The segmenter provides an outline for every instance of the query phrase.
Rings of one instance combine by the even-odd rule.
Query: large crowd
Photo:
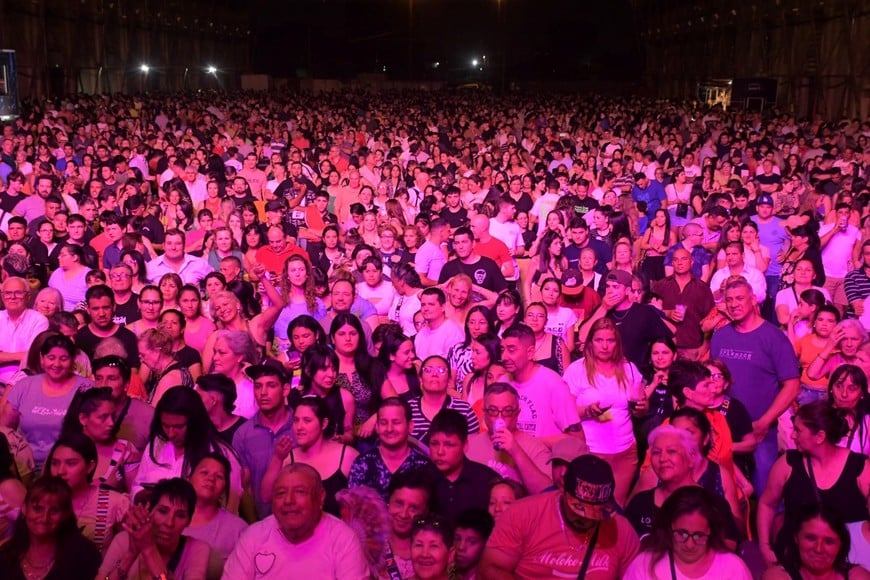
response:
[[[30,103],[22,117],[2,126],[0,151],[0,577],[11,579],[268,579],[733,578],[870,578],[870,340],[870,122],[710,110],[691,103],[576,96],[491,95],[484,92],[342,92],[313,95],[266,93],[86,96]]]

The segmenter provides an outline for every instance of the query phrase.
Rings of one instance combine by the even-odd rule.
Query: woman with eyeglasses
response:
[[[409,401],[412,411],[413,429],[411,435],[424,444],[428,444],[431,422],[442,409],[450,408],[462,413],[468,421],[469,429],[469,434],[479,432],[480,426],[478,418],[467,401],[448,395],[448,388],[451,382],[451,373],[447,360],[438,355],[432,355],[423,361],[421,369],[421,383],[422,395]]]
[[[17,429],[25,436],[33,451],[37,469],[41,469],[52,446],[60,433],[63,419],[76,393],[93,387],[93,382],[75,374],[74,363],[78,350],[70,339],[62,335],[56,334],[46,338],[39,352],[42,373],[24,378],[5,392],[0,414],[6,427]]]
[[[870,573],[864,567],[850,562],[851,539],[842,514],[830,506],[823,504],[808,504],[794,514],[795,532],[786,539],[783,555],[778,566],[771,567],[763,575],[763,580],[820,579],[865,580],[870,578]]]
[[[839,366],[845,364],[859,364],[860,346],[868,340],[868,332],[857,319],[843,319],[834,329],[827,343],[807,368],[806,373],[811,380],[820,380],[829,376]]]
[[[671,578],[675,580],[716,577],[737,580],[750,580],[752,575],[743,560],[728,548],[725,537],[726,526],[723,522],[726,516],[708,491],[696,486],[688,486],[674,490],[662,504],[653,520],[649,534],[641,540],[641,550],[626,570],[623,580],[646,580],[650,578]]]
[[[141,318],[127,325],[128,329],[138,336],[141,336],[146,330],[158,328],[160,314],[163,309],[163,294],[157,286],[149,285],[142,289],[138,298],[138,302]]]

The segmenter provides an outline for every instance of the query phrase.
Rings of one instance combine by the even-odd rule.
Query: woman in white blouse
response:
[[[642,376],[636,367],[624,358],[619,331],[610,319],[605,318],[597,321],[592,325],[585,347],[583,358],[571,364],[564,374],[564,378],[576,400],[578,411],[589,448],[591,453],[600,457],[609,463],[613,470],[616,483],[615,500],[624,507],[637,467],[637,449],[632,427],[631,415],[633,410],[639,413],[645,410],[646,403],[642,395]]]
[[[226,508],[232,513],[237,513],[242,491],[242,468],[234,451],[222,442],[209,417],[201,397],[194,389],[179,386],[168,389],[157,405],[150,428],[149,441],[143,453],[139,469],[131,489],[131,496],[134,500],[139,492],[151,487],[162,479],[177,477],[189,477],[194,467],[191,463],[196,461],[205,454],[211,452],[219,453],[228,459],[232,467],[229,485],[229,498]]]

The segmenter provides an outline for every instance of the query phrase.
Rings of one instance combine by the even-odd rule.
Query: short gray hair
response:
[[[678,428],[669,424],[664,424],[654,429],[649,435],[648,439],[650,451],[658,439],[663,436],[675,436],[683,448],[687,456],[691,468],[696,467],[702,459],[696,440],[687,430]]]

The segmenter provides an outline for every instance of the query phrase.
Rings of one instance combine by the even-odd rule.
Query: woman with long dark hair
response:
[[[395,331],[387,332],[384,336],[378,354],[378,359],[387,371],[387,377],[399,397],[406,401],[421,394],[419,377],[415,366],[416,356],[412,340],[399,331],[398,326]]]
[[[758,506],[757,531],[762,554],[769,564],[784,556],[784,549],[799,530],[800,522],[794,518],[802,507],[820,501],[841,512],[848,522],[868,520],[867,498],[870,493],[870,464],[865,456],[839,446],[841,441],[848,433],[847,423],[827,401],[816,401],[801,406],[795,414],[793,440],[797,449],[788,451],[775,462]],[[785,517],[781,531],[773,538],[773,520],[781,501],[784,506]]]
[[[62,429],[63,434],[77,433],[86,436],[94,443],[97,453],[97,461],[94,474],[100,486],[123,493],[128,491],[130,485],[135,478],[141,454],[129,441],[118,438],[114,417],[116,412],[116,402],[109,387],[99,387],[80,392],[75,396],[65,417]]]
[[[148,443],[143,453],[140,467],[131,489],[131,497],[135,498],[140,491],[153,485],[162,479],[173,477],[187,477],[198,460],[207,453],[215,452],[227,457],[233,467],[230,483],[230,496],[227,507],[233,513],[237,512],[242,490],[242,471],[235,453],[232,449],[221,442],[220,437],[210,419],[201,397],[194,389],[179,386],[168,389],[157,405],[149,432]]]
[[[215,325],[210,319],[203,315],[202,308],[202,297],[195,285],[185,284],[179,294],[179,308],[185,319],[183,339],[186,345],[202,353],[208,338],[215,329]]]
[[[465,376],[471,372],[471,344],[473,340],[484,334],[493,332],[493,325],[490,319],[490,310],[484,306],[476,305],[469,310],[464,322],[465,340],[451,347],[448,351],[447,359],[455,374],[455,388],[457,392],[461,391],[462,386]]]
[[[377,418],[376,411],[381,400],[396,394],[386,375],[386,371],[378,361],[368,353],[365,343],[365,335],[362,325],[357,317],[348,313],[340,313],[335,316],[330,328],[329,337],[339,359],[337,386],[351,392],[356,403],[353,423],[357,436],[363,439],[369,438],[373,434]]]
[[[848,363],[835,369],[831,375],[828,386],[828,403],[839,412],[846,422],[848,427],[848,433],[838,444],[842,447],[864,455],[870,455],[870,416],[867,409],[868,399],[868,383],[867,376],[860,367]]]
[[[726,546],[725,535],[724,515],[716,505],[711,494],[699,486],[677,488],[664,502],[652,522],[652,531],[642,539],[641,550],[624,574],[624,580],[646,580],[650,578],[697,578],[716,577],[737,580],[750,580],[752,576],[745,563]]]
[[[94,544],[82,536],[77,524],[72,503],[72,493],[68,485],[61,478],[46,476],[36,481],[28,490],[11,539],[0,550],[0,570],[5,578],[11,580],[82,580],[96,577],[100,564],[100,553]]]
[[[60,437],[50,452],[46,465],[46,474],[61,478],[69,485],[72,492],[72,502],[78,526],[86,538],[94,542],[99,550],[105,551],[130,504],[129,499],[126,495],[102,486],[95,479],[98,462],[97,450],[92,440],[82,433],[70,432]]]
[[[324,345],[315,344],[306,350],[302,358],[300,388],[291,391],[289,405],[294,408],[304,397],[315,396],[321,397],[327,406],[329,419],[332,426],[331,430],[335,437],[349,443],[354,441],[354,421],[356,403],[351,392],[336,385],[340,363],[339,358],[332,349]]]
[[[321,476],[326,497],[322,508],[327,512],[340,517],[339,506],[335,496],[341,490],[347,488],[349,474],[351,466],[358,455],[357,451],[345,443],[336,442],[333,438],[334,430],[329,417],[329,410],[325,402],[319,396],[307,396],[302,398],[295,408],[293,418],[293,430],[296,447],[289,436],[282,436],[277,442],[267,471],[261,483],[261,494],[264,501],[271,501],[273,487],[282,467],[299,463],[305,463],[316,469]]]
[[[638,241],[639,250],[642,254],[639,273],[647,284],[665,277],[664,260],[667,250],[677,242],[676,231],[671,229],[670,216],[666,208],[659,208],[655,213],[644,234]]]

